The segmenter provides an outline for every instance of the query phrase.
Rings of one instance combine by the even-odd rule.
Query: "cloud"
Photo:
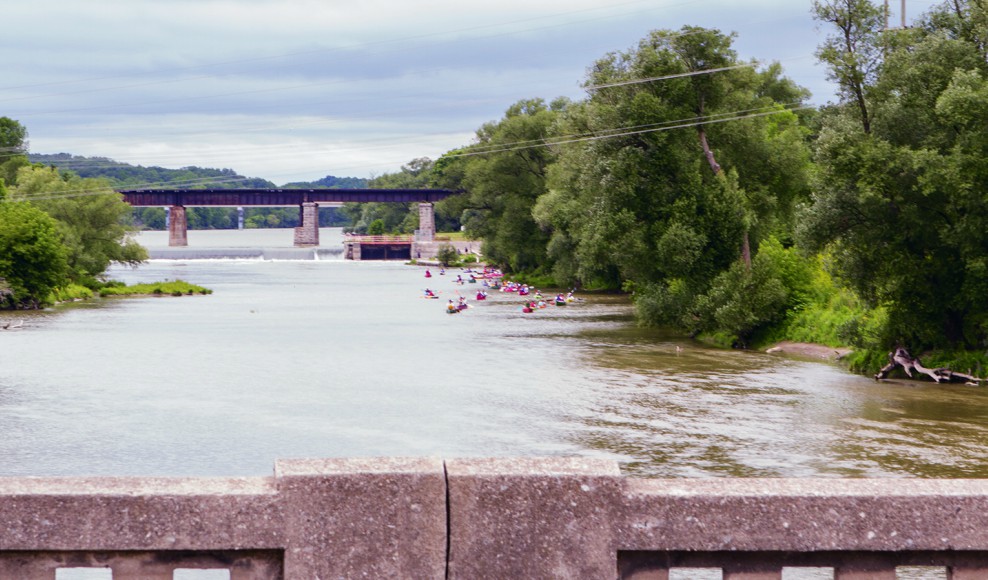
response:
[[[137,164],[218,166],[278,182],[317,179],[327,174],[365,176],[398,170],[403,163],[465,145],[482,123],[499,118],[512,103],[527,98],[583,97],[580,85],[588,66],[608,52],[632,49],[650,30],[691,24],[738,32],[735,46],[741,57],[780,61],[789,77],[813,91],[819,104],[831,98],[832,90],[812,55],[822,35],[814,30],[809,1],[757,0],[745,3],[727,0],[504,0],[497,2],[362,0],[108,0],[96,4],[63,0],[39,0],[5,7],[5,33],[0,41],[5,57],[0,72],[0,115],[16,118],[28,128],[34,152],[105,156]]]

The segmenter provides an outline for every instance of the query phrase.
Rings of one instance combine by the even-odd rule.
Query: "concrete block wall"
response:
[[[944,567],[951,578],[988,578],[988,480],[703,479],[655,480],[623,477],[614,462],[582,458],[352,458],[278,460],[273,477],[241,478],[0,478],[0,580],[54,580],[59,569],[78,566],[110,568],[115,579],[166,579],[178,569],[217,568],[228,570],[231,580],[345,578],[481,579],[486,578],[667,578],[676,567],[718,567],[726,579],[780,578],[784,566],[831,567],[835,578],[895,578],[896,566],[924,564]]]

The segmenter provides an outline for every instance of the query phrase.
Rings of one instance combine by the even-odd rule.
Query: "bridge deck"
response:
[[[126,189],[118,191],[131,206],[221,206],[232,207],[255,206],[295,206],[307,203],[387,202],[410,203],[414,202],[427,203],[438,201],[463,192],[446,189],[202,189],[192,190],[170,189]]]

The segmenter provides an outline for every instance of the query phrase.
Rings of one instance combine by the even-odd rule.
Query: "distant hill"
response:
[[[230,169],[201,168],[193,166],[176,169],[136,166],[102,157],[88,157],[72,155],[67,153],[56,154],[28,154],[30,162],[54,166],[62,170],[67,170],[85,178],[107,178],[116,186],[139,187],[147,188],[170,187],[249,188],[272,188],[276,187],[272,182],[259,178],[247,178]]]
[[[238,188],[272,189],[279,187],[266,179],[245,177],[230,169],[216,169],[191,166],[178,169],[136,166],[102,157],[87,157],[60,153],[56,154],[29,154],[29,161],[57,167],[61,171],[70,171],[84,178],[106,178],[114,188],[211,188],[215,189]],[[236,208],[214,208],[190,207],[187,216],[190,229],[225,229],[238,227]],[[245,215],[247,227],[294,227],[298,225],[298,208],[247,208]],[[317,181],[289,183],[283,188],[365,188],[368,180],[361,178],[328,176]],[[164,208],[140,207],[133,209],[133,222],[139,227],[149,229],[165,229],[165,213]],[[320,208],[319,221],[321,226],[334,226],[349,225],[349,219],[333,207]]]
[[[67,153],[52,154],[28,154],[31,162],[54,166],[62,170],[67,170],[85,178],[107,178],[116,186],[140,188],[198,187],[219,188],[278,188],[273,182],[260,178],[247,178],[230,169],[203,168],[194,166],[172,169],[153,166],[148,167],[131,165],[103,157],[90,157],[78,156]],[[340,188],[367,188],[367,180],[363,178],[327,176],[314,182],[296,182],[285,184],[283,188]]]
[[[367,188],[367,179],[352,177],[343,177],[327,176],[314,182],[296,182],[288,183],[283,186],[285,188],[311,189],[321,188],[342,189],[360,189]]]

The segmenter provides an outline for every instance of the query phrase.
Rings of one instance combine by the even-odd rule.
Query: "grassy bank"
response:
[[[211,294],[212,290],[180,280],[169,281],[132,285],[128,286],[118,282],[112,282],[99,290],[99,295],[104,297],[115,296],[178,296],[199,294],[203,295]]]

